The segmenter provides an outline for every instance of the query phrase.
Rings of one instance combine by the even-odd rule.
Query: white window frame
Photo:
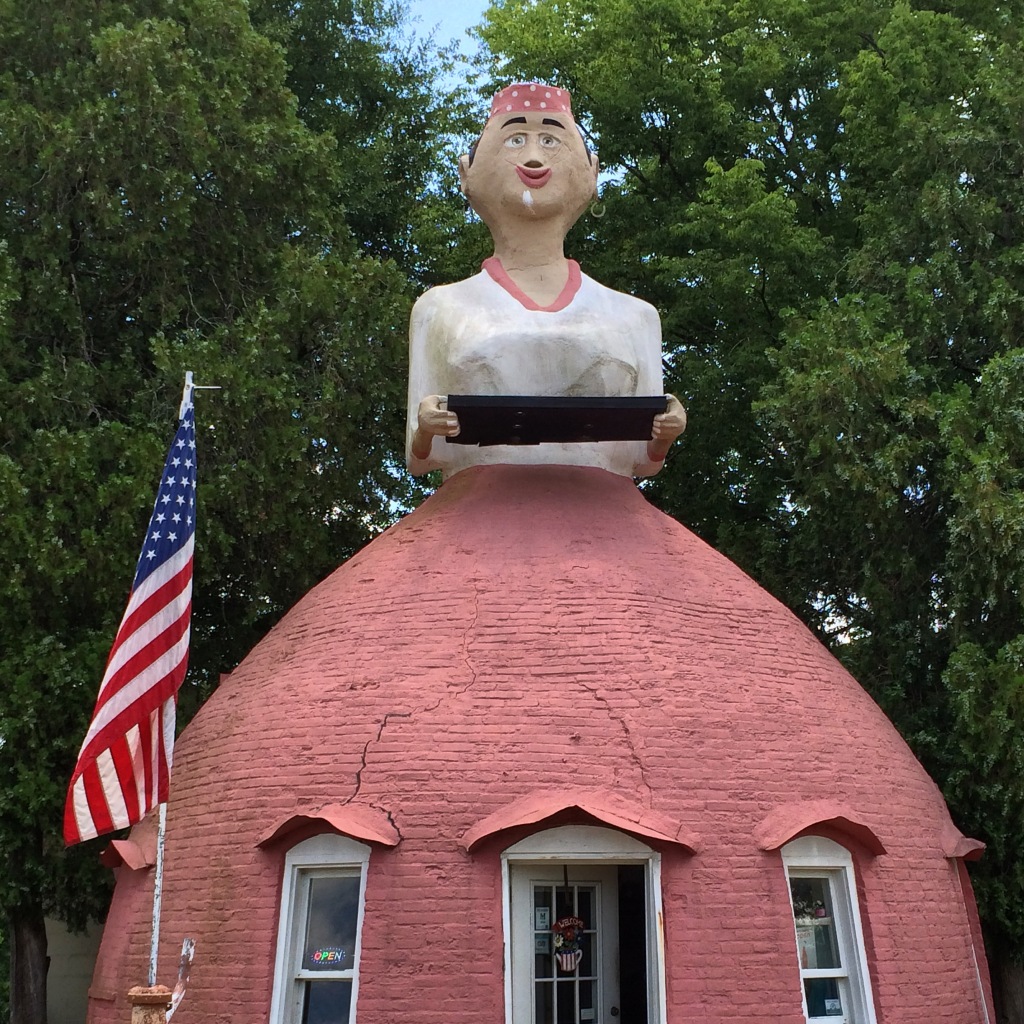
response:
[[[817,970],[802,968],[797,949],[797,963],[801,1003],[805,1020],[833,1024],[877,1024],[857,894],[853,858],[849,850],[832,840],[818,836],[804,836],[786,843],[781,850],[788,891],[792,900],[790,879],[794,877],[826,877],[830,884],[837,941],[843,969]],[[843,1005],[843,1015],[809,1017],[805,993],[804,979],[833,977],[838,981]],[[794,942],[796,942],[795,914],[791,903],[790,912],[794,925]]]
[[[286,853],[280,909],[273,991],[269,1020],[273,1024],[298,1024],[297,1008],[301,1011],[304,983],[310,979],[352,981],[350,1024],[355,1024],[356,1017],[366,879],[371,850],[368,845],[338,834],[320,834],[297,844]],[[302,970],[298,963],[305,936],[309,888],[305,881],[315,875],[353,875],[357,873],[360,879],[355,949],[352,966],[343,970],[310,972]]]
[[[661,855],[635,838],[611,828],[595,826],[561,826],[534,833],[502,852],[501,861],[503,904],[505,1024],[513,1024],[512,891],[511,865],[517,863],[551,863],[642,864],[645,868],[647,942],[648,958],[648,1019],[651,1024],[667,1024],[665,953],[661,875]]]

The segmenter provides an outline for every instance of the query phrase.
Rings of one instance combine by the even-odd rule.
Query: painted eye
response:
[[[506,139],[504,143],[505,147],[514,149],[524,147],[526,143],[526,136],[520,133],[517,133]]]
[[[557,148],[560,144],[560,140],[555,136],[548,134],[544,134],[539,137],[539,143],[542,148],[551,149]]]

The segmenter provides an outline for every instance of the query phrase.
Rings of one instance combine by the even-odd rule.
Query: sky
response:
[[[416,26],[417,35],[426,35],[436,27],[436,42],[443,45],[453,38],[464,39],[464,30],[482,20],[483,11],[489,6],[488,0],[407,0],[407,6],[411,17],[419,18],[419,22]]]

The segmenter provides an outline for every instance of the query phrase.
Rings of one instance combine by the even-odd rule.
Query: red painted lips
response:
[[[516,170],[522,182],[530,188],[541,188],[547,183],[551,176],[552,170],[550,167],[546,168],[533,168],[517,165]]]

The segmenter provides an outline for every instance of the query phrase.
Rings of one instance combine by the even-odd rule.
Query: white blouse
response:
[[[660,321],[656,310],[646,302],[610,289],[583,275],[571,260],[569,282],[557,301],[545,309],[538,307],[513,284],[495,259],[490,259],[481,273],[464,281],[432,289],[418,299],[411,316],[407,438],[407,464],[414,475],[440,468],[446,478],[469,466],[493,464],[554,464],[592,466],[630,477],[654,475],[664,463],[648,460],[645,441],[614,441],[483,447],[448,443],[444,437],[435,436],[428,459],[415,459],[410,450],[420,401],[430,394],[565,396],[646,396],[663,394]]]

